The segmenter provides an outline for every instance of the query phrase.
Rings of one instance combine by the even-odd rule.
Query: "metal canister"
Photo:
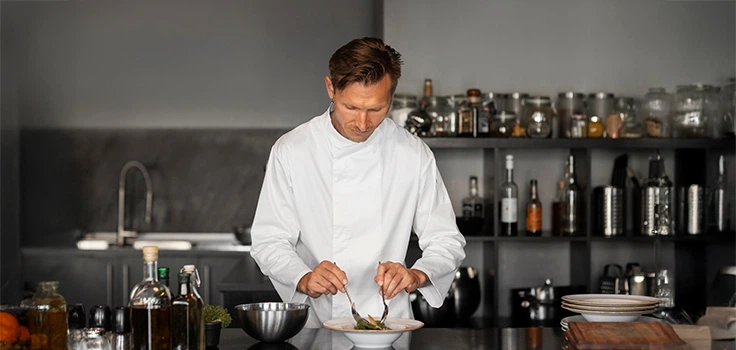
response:
[[[596,231],[605,236],[615,236],[624,234],[624,193],[623,189],[612,186],[602,186],[595,188],[593,192],[595,207],[594,209],[596,221],[594,226]]]
[[[695,184],[688,186],[687,195],[687,233],[693,235],[701,234],[703,231],[704,216],[703,207],[703,186]]]
[[[641,190],[641,234],[648,236],[665,235],[670,235],[674,233],[673,226],[673,201],[672,184],[666,175],[664,169],[664,161],[658,154],[656,158],[650,159],[649,170],[649,177]]]

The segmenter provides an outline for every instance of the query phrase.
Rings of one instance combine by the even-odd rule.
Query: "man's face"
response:
[[[391,80],[389,75],[385,75],[380,81],[372,85],[365,85],[361,83],[353,83],[339,91],[335,91],[329,76],[325,78],[327,92],[334,104],[334,110],[331,114],[331,121],[336,130],[344,137],[355,142],[363,142],[367,140],[388,114],[391,104]]]

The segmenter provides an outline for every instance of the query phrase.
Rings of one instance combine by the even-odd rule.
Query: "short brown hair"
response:
[[[338,49],[332,56],[329,62],[330,77],[335,90],[342,90],[350,84],[358,82],[367,85],[371,85],[378,82],[387,74],[391,77],[391,91],[394,92],[401,74],[401,55],[391,47],[387,45],[379,38],[366,37],[359,39],[355,39]]]

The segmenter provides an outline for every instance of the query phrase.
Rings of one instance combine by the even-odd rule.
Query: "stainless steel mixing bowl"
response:
[[[235,306],[235,311],[240,322],[242,329],[250,336],[262,342],[273,343],[282,342],[295,336],[304,326],[308,318],[308,313],[309,305],[300,303],[265,302],[257,303],[243,304]]]

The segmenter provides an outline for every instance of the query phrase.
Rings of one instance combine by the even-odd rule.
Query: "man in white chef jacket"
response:
[[[310,315],[306,327],[320,327],[322,322],[332,319],[351,317],[350,304],[345,293],[347,287],[360,315],[380,318],[384,308],[379,293],[384,292],[390,309],[389,317],[413,318],[408,293],[419,290],[433,307],[440,307],[464,256],[465,239],[458,231],[452,206],[432,153],[426,144],[387,117],[401,72],[400,54],[376,38],[355,39],[337,50],[329,61],[330,75],[325,77],[326,90],[332,102],[325,112],[282,136],[272,147],[252,228],[252,256],[272,282],[283,301],[310,304]],[[418,237],[422,255],[410,269],[404,263],[412,229]]]

